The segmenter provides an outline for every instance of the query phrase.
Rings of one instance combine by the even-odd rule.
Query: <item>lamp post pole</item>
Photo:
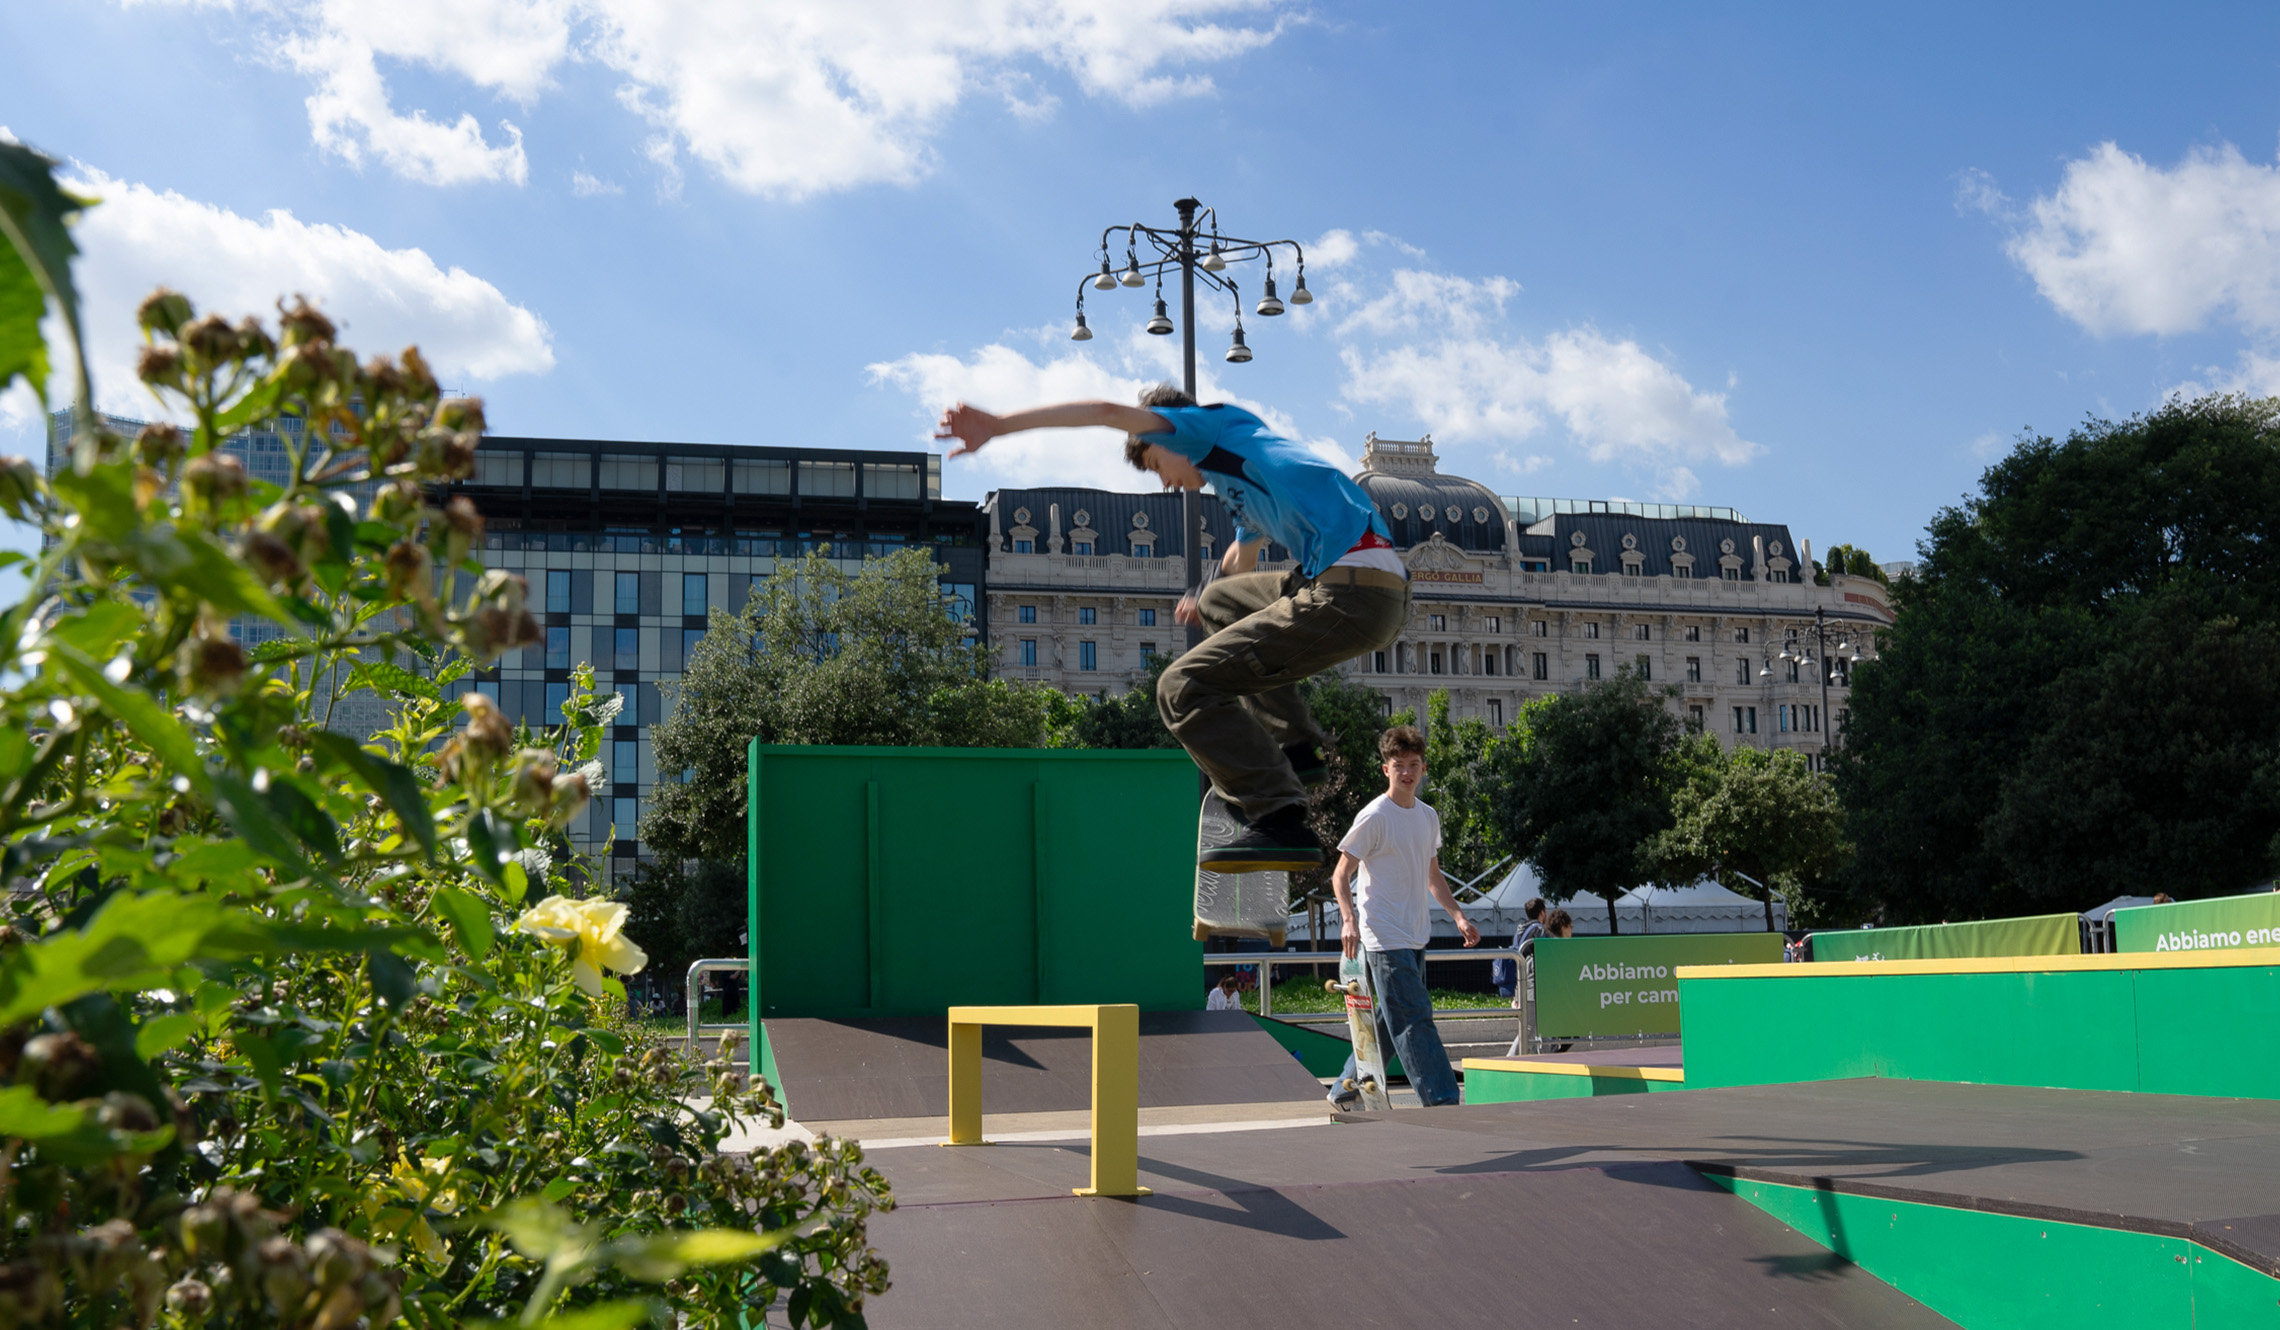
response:
[[[1825,607],[1815,606],[1815,626],[1818,651],[1817,668],[1820,674],[1822,706],[1819,721],[1822,737],[1823,768],[1825,771],[1830,743],[1828,707],[1829,677],[1831,666],[1826,637],[1825,620]]]
[[[1195,261],[1195,222],[1199,201],[1191,197],[1174,202],[1179,215],[1178,256],[1181,272],[1183,363],[1183,389],[1192,401],[1197,395],[1194,283]],[[1184,585],[1191,588],[1202,585],[1200,538],[1202,518],[1199,492],[1183,488],[1181,498],[1182,546],[1184,553]],[[1191,649],[1201,643],[1205,633],[1201,623],[1187,624],[1187,646]]]

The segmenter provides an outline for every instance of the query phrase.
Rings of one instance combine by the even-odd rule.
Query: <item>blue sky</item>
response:
[[[367,352],[419,340],[506,434],[895,448],[916,446],[951,397],[1007,409],[1037,397],[1118,394],[1175,371],[1176,339],[1147,338],[1142,292],[1095,293],[1090,344],[1065,339],[1074,289],[1108,223],[1165,222],[1182,193],[1216,205],[1229,232],[1305,241],[1316,305],[1280,319],[1244,318],[1256,361],[1225,365],[1229,311],[1208,303],[1199,324],[1207,393],[1250,403],[1326,453],[1357,458],[1364,435],[1437,438],[1449,467],[1510,493],[1709,502],[1898,559],[2015,434],[2148,409],[2174,390],[2280,391],[2280,13],[2265,7],[1785,9],[1136,0],[735,0],[642,4],[627,0],[83,0],[0,8],[0,47],[18,54],[0,91],[0,127],[65,159],[103,203],[82,225],[100,396],[114,410],[150,411],[128,374],[131,303],[158,280],[236,315],[292,290],[320,296]],[[945,476],[956,496],[1021,482],[1139,486],[1106,435],[1005,440]],[[0,448],[35,451],[37,416],[21,390],[0,404]]]

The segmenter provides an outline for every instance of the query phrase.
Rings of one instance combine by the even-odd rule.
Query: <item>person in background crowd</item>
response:
[[[1543,934],[1541,921],[1546,909],[1545,902],[1538,896],[1527,901],[1523,908],[1524,921],[1516,931],[1511,945],[1516,950],[1529,940]],[[1499,995],[1513,999],[1518,1006],[1517,989],[1519,973],[1516,961],[1500,958],[1492,963],[1492,980]]]
[[[1207,1010],[1216,1011],[1221,1010],[1240,1009],[1240,1004],[1237,994],[1237,979],[1233,973],[1226,973],[1211,991],[1207,1003]]]

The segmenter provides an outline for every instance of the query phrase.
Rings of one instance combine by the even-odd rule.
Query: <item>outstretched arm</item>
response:
[[[1147,409],[1098,399],[1038,407],[999,416],[961,402],[944,412],[934,438],[959,440],[962,446],[952,449],[947,456],[956,457],[976,452],[992,437],[1039,428],[1105,427],[1131,434],[1163,433],[1172,427],[1163,417]]]

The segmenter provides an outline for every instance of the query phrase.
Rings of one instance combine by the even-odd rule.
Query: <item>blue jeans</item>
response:
[[[1425,1107],[1446,1106],[1460,1103],[1458,1083],[1432,1017],[1422,950],[1365,951],[1376,996],[1377,1029],[1381,1060],[1389,1049],[1397,1055],[1410,1083]],[[1350,1053],[1340,1079],[1354,1079],[1359,1072],[1356,1059]]]

